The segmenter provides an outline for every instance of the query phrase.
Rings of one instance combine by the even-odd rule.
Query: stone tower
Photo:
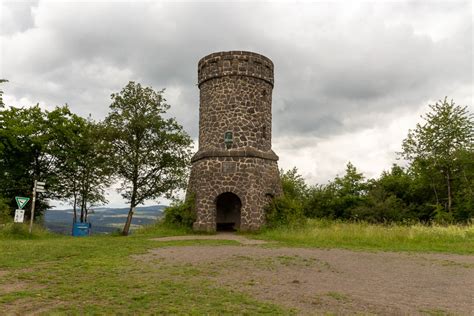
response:
[[[200,91],[199,134],[199,149],[192,159],[192,166],[187,195],[194,194],[197,219],[193,226],[195,230],[208,231],[237,229],[246,231],[259,229],[265,220],[264,208],[273,197],[282,193],[277,163],[278,157],[271,149],[272,106],[272,91],[274,83],[272,61],[264,56],[251,52],[237,51],[212,53],[198,62],[198,84]]]

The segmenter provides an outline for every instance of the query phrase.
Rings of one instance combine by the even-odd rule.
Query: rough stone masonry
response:
[[[192,228],[199,231],[238,230],[246,231],[259,229],[265,221],[264,207],[276,196],[280,195],[282,191],[277,162],[279,157],[271,150],[272,116],[271,112],[274,68],[272,61],[264,56],[255,53],[242,51],[231,51],[214,53],[204,57],[198,62],[198,84],[200,91],[199,134],[199,149],[192,159],[192,166],[187,194],[194,194],[197,219]]]

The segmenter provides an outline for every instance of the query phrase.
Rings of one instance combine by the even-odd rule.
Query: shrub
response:
[[[454,223],[454,218],[452,214],[447,212],[446,212],[444,207],[438,204],[434,206],[436,207],[435,208],[433,221],[437,224],[444,225],[446,225]]]
[[[169,225],[182,227],[191,228],[196,219],[196,213],[194,208],[195,200],[194,196],[190,196],[183,201],[174,202],[168,207],[164,211],[164,218],[163,222]]]
[[[0,197],[0,224],[4,224],[12,221],[11,212],[11,210],[6,200]]]
[[[289,226],[293,227],[298,226],[302,226],[306,221],[303,208],[300,202],[285,195],[274,199],[272,201],[266,208],[266,223],[267,227],[272,228],[282,226]]]

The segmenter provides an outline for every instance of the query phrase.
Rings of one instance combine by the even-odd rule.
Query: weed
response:
[[[346,294],[340,293],[339,292],[331,291],[326,293],[326,296],[330,297],[339,301],[349,301],[350,299]]]

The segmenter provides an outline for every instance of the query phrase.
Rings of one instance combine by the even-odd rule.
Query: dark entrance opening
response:
[[[226,192],[219,195],[216,200],[216,231],[234,231],[240,228],[241,208],[242,205],[239,197],[233,193],[229,192]]]

